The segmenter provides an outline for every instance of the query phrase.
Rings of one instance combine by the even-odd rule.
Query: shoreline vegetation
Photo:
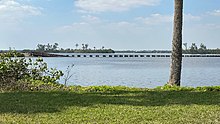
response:
[[[63,49],[65,48],[59,48],[58,43],[56,43],[53,45],[52,45],[48,43],[47,45],[39,44],[38,44],[36,49],[34,50],[25,49],[23,50],[11,50],[11,48],[8,49],[10,50],[0,50],[0,55],[3,54],[12,57],[13,54],[10,55],[11,51],[12,51],[17,54],[15,55],[18,57],[70,57],[67,55],[61,55],[57,53],[117,53],[115,54],[124,53],[164,53],[171,54],[171,50],[114,50],[109,48],[105,48],[103,45],[101,48],[95,48],[97,47],[91,48],[90,49],[89,44],[82,44],[82,48],[78,48],[80,44],[76,44],[76,48],[69,48]],[[199,48],[194,42],[189,48],[188,48],[186,43],[183,43],[183,46],[186,48],[182,48],[182,53],[186,55],[189,54],[208,54],[206,55],[213,54],[220,54],[220,50],[219,48],[213,49],[208,49],[205,45],[201,43]]]

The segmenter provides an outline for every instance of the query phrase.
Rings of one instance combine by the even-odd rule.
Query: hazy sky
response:
[[[106,48],[121,49],[170,49],[172,37],[173,3],[174,0],[0,0],[0,49],[7,49],[10,47],[18,49],[22,49],[27,48],[31,49],[35,48],[38,43],[44,44],[48,43],[52,44],[56,42],[62,47],[66,48],[70,47],[75,48],[75,44],[88,43],[91,48],[95,46],[99,48],[104,45]],[[209,48],[220,48],[220,0],[184,0],[184,19],[183,42],[190,44],[194,42],[198,44],[203,43]]]

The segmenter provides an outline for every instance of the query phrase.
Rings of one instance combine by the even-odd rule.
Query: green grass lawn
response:
[[[76,124],[79,123],[113,123],[126,124],[130,123],[134,124],[149,123],[162,124],[160,123],[175,124],[184,124],[188,123],[197,124],[207,123],[220,124],[220,92],[216,91],[208,92],[182,91],[146,91],[114,91],[102,93],[88,92],[82,92],[82,93],[62,91],[50,92],[10,92],[0,93],[0,124],[9,123],[38,123],[36,124],[45,123],[53,124],[72,123]]]

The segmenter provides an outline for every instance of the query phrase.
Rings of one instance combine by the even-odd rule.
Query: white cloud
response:
[[[131,8],[142,6],[153,6],[159,4],[160,0],[77,0],[75,3],[76,7],[77,7],[83,12],[87,12],[91,13],[98,12],[112,11],[114,12],[121,11],[125,11],[130,9]]]
[[[128,22],[124,21],[120,21],[122,22],[112,23],[112,24],[116,25],[118,27],[130,27],[137,26],[133,23]]]
[[[79,22],[75,22],[69,25],[65,25],[58,28],[57,29],[56,31],[59,32],[63,32],[76,31],[78,32],[84,30],[82,31],[88,32],[88,30],[98,30],[102,29],[106,30],[110,30],[114,32],[115,32],[128,29],[135,28],[139,28],[139,24],[132,22],[123,21],[115,22],[110,22],[108,21],[106,22],[98,18],[98,17],[88,15],[86,16],[82,16],[83,21]]]
[[[191,14],[184,14],[184,20],[187,21],[200,21],[201,19],[201,17],[199,16],[195,16]]]
[[[98,17],[90,15],[84,15],[80,17],[85,21],[89,23],[97,23],[101,22],[101,19]]]
[[[201,28],[203,30],[213,30],[220,29],[220,24],[208,23],[206,24],[201,24],[197,25],[197,28]]]
[[[29,16],[37,16],[42,14],[41,11],[42,8],[38,8],[30,5],[25,5],[15,1],[16,0],[1,0],[0,3],[0,20],[1,18],[0,22],[4,22],[9,23],[21,21],[26,17]]]
[[[152,14],[148,17],[137,17],[136,20],[140,21],[148,25],[158,25],[166,23],[171,23],[173,20],[173,15],[168,15],[156,14]],[[194,16],[190,14],[184,14],[184,21],[197,21],[201,20],[201,17],[199,16]]]
[[[90,25],[88,23],[84,22],[76,22],[78,23],[74,23],[70,25],[66,25],[59,28],[58,29],[57,31],[60,32],[68,31],[77,30],[75,31],[79,30],[78,31],[82,28],[88,27]]]
[[[213,16],[220,16],[220,10],[215,10],[211,12],[209,12],[207,13]]]
[[[136,20],[140,21],[148,25],[156,25],[164,23],[168,23],[172,22],[173,16],[168,15],[154,14],[153,14],[149,17],[140,17],[136,18]]]

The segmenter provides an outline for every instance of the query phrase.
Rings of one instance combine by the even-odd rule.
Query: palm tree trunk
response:
[[[183,14],[183,0],[175,0],[175,4],[174,21],[173,33],[172,48],[171,64],[170,71],[170,78],[168,84],[172,86],[175,85],[180,86],[181,75],[182,61],[182,32]]]

